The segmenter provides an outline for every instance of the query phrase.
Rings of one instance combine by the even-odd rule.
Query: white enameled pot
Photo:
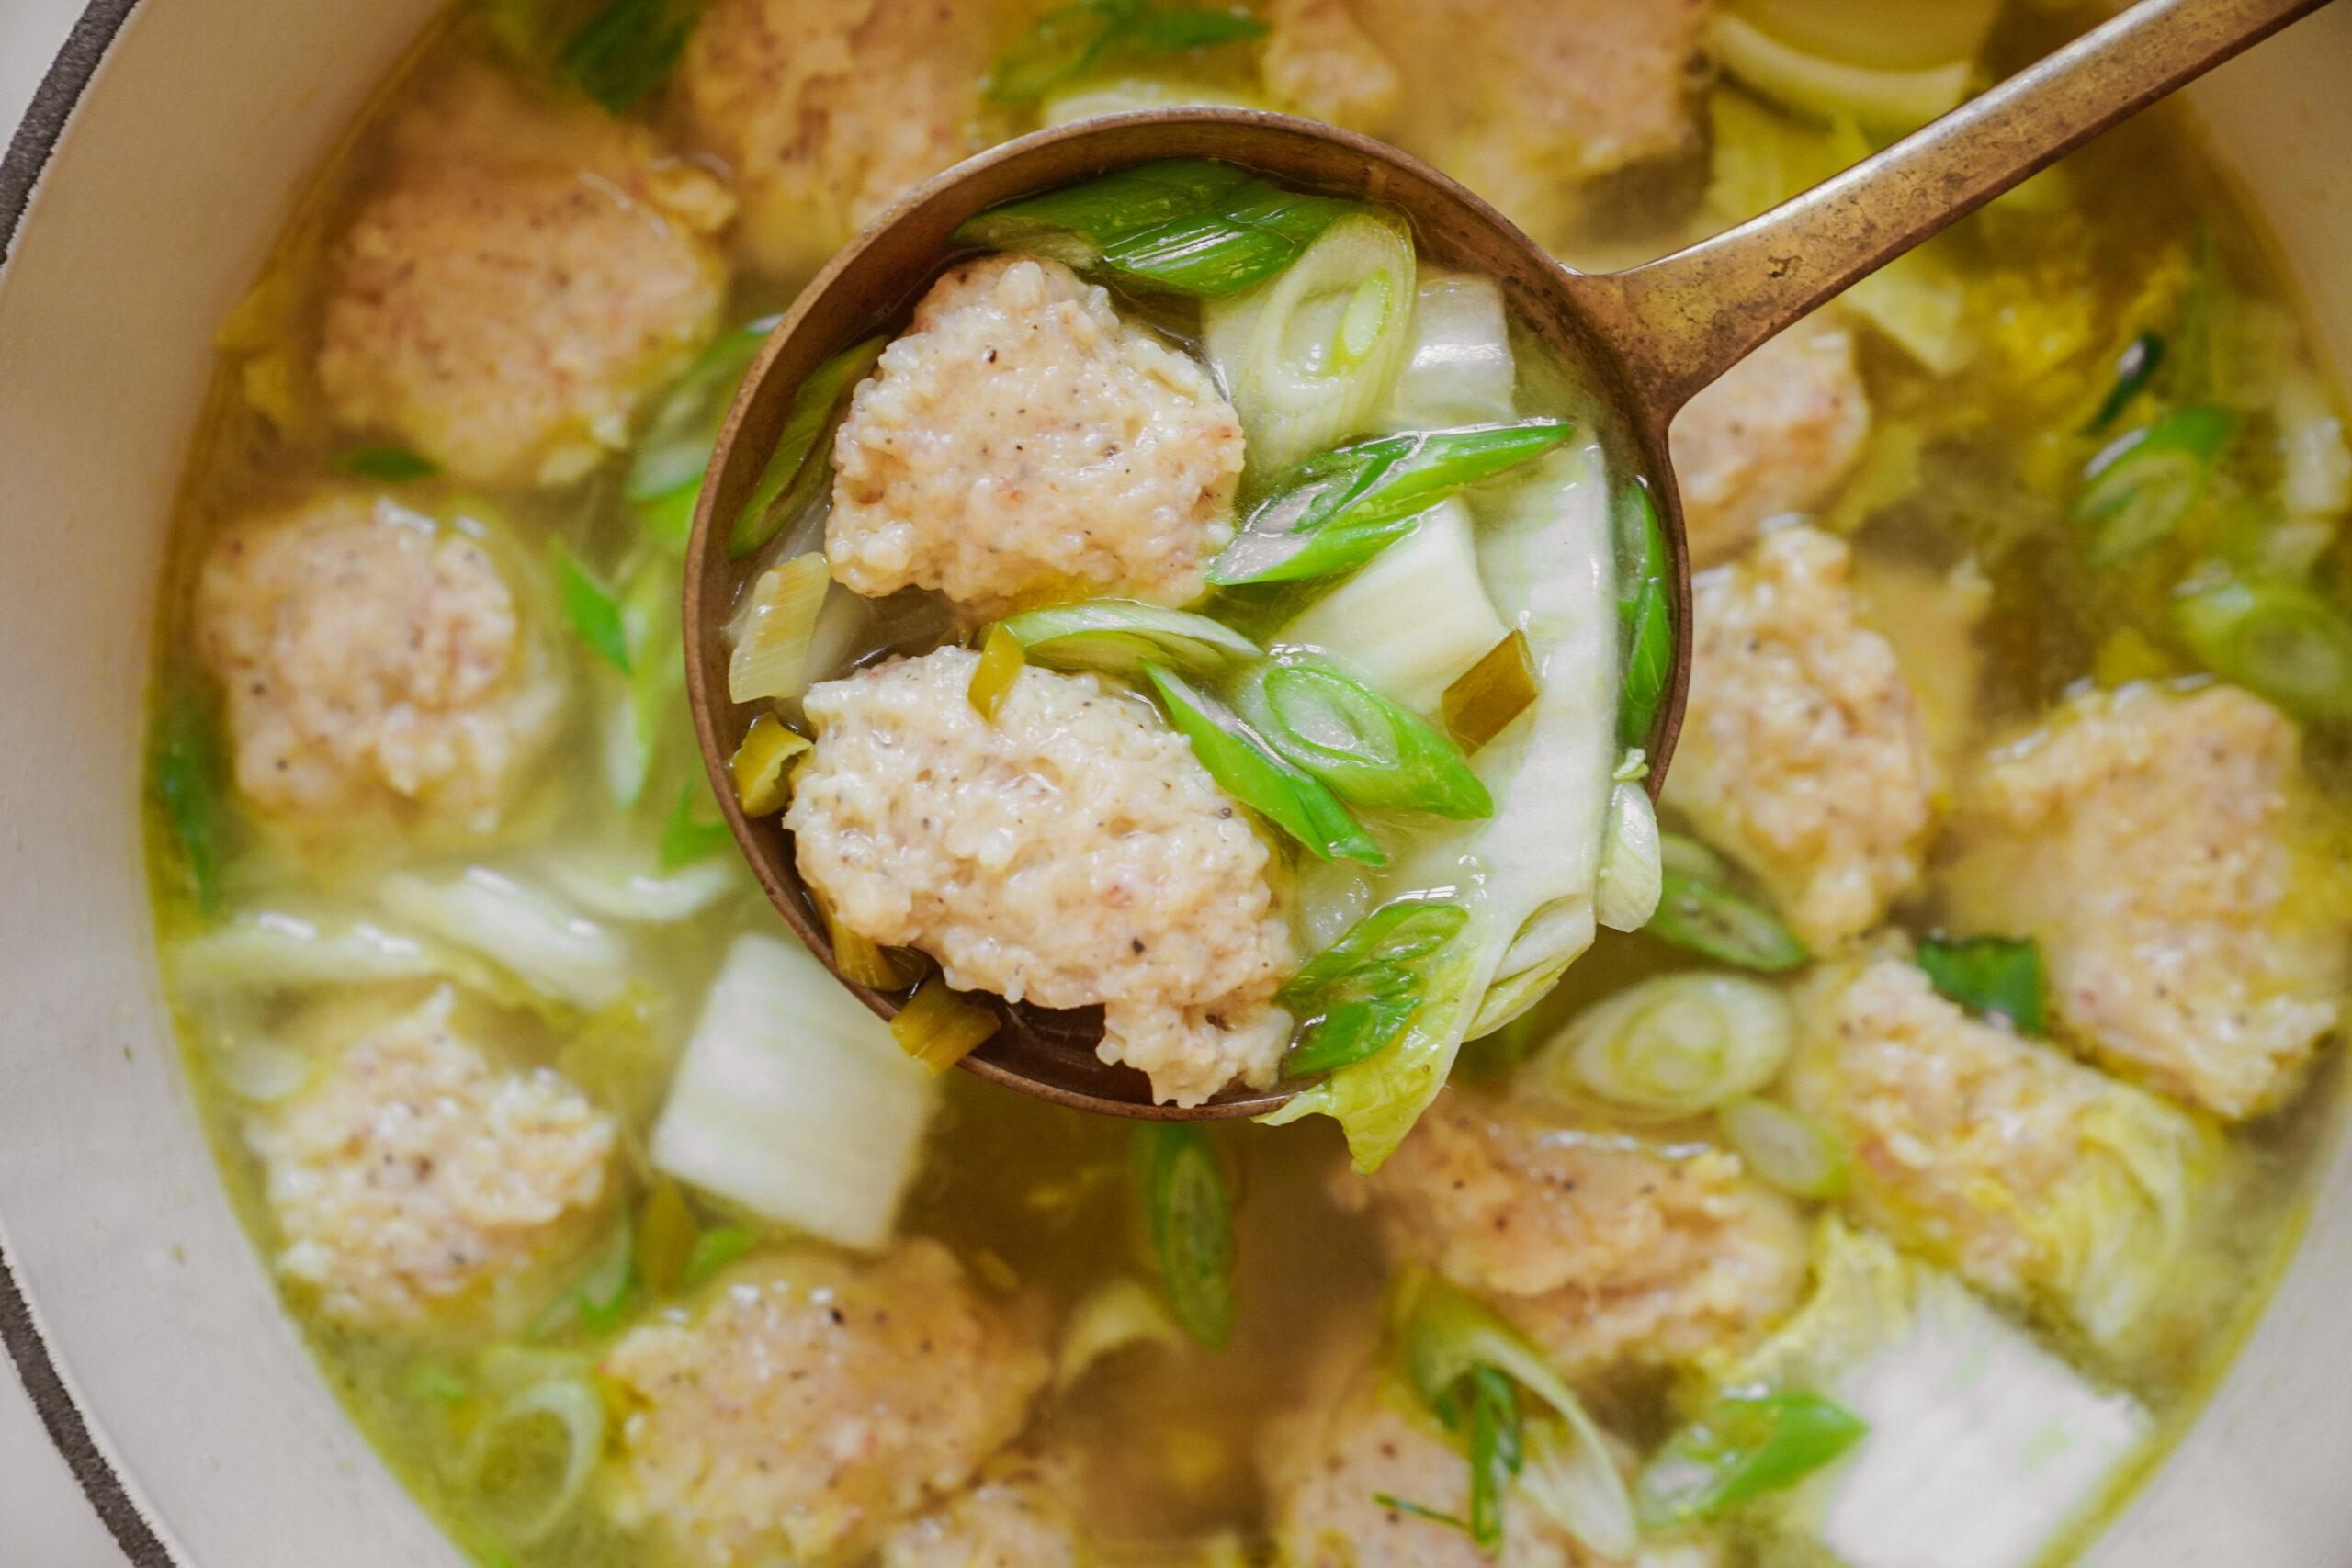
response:
[[[167,520],[210,368],[210,334],[254,276],[295,191],[435,8],[434,0],[95,0],[0,168],[0,1331],[52,1434],[139,1568],[447,1568],[459,1561],[390,1477],[322,1383],[231,1212],[191,1105],[159,995],[140,842],[139,738],[153,604]],[[2091,1557],[2098,1568],[2345,1568],[2352,1557],[2352,1151],[2339,1138],[2298,1260],[2223,1386]],[[2340,373],[2352,373],[2352,5],[2339,5],[2294,28],[2197,89],[2196,107],[2267,222]]]

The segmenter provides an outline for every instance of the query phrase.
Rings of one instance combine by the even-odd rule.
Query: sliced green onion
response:
[[[1286,1077],[1306,1077],[1328,1072],[1378,1053],[1402,1032],[1419,1007],[1427,987],[1427,965],[1423,963],[1450,942],[1467,922],[1469,911],[1460,904],[1409,898],[1389,903],[1362,918],[1332,944],[1301,968],[1277,993],[1276,1002],[1299,1019],[1299,1042],[1283,1063]]]
[[[700,17],[700,0],[613,0],[585,23],[564,47],[558,61],[565,73],[581,90],[611,114],[625,114],[663,80],[683,52]]]
[[[1082,0],[1047,14],[1013,41],[996,63],[984,90],[989,102],[1006,107],[1035,102],[1111,55],[1167,55],[1195,48],[1262,36],[1267,25],[1243,12],[1155,5],[1149,0]]]
[[[935,1075],[944,1074],[998,1032],[1001,1021],[993,1011],[964,1000],[936,975],[926,980],[891,1021],[891,1032],[903,1053]]]
[[[2087,436],[2103,433],[2153,381],[2164,360],[2165,345],[2163,338],[2154,332],[2144,332],[2132,341],[2118,357],[2112,387],[2082,433]]]
[[[765,318],[719,336],[673,385],[634,446],[624,486],[625,499],[644,504],[695,490],[705,476],[729,404],[748,370],[777,324],[775,318]]]
[[[1655,807],[1645,785],[1628,779],[1612,786],[1596,888],[1596,919],[1600,925],[1622,931],[1639,931],[1656,915],[1663,885],[1660,836]]]
[[[1082,0],[1049,12],[1013,40],[999,59],[983,89],[988,101],[1003,107],[1032,103],[1087,69],[1129,25],[1129,19],[1138,7],[1129,0]]]
[[[1375,1492],[1372,1495],[1374,1502],[1384,1508],[1451,1528],[1470,1534],[1473,1528],[1470,1522],[1453,1514],[1386,1493]]]
[[[1800,1198],[1826,1201],[1844,1195],[1850,1183],[1851,1157],[1842,1140],[1826,1127],[1789,1107],[1770,1100],[1749,1099],[1734,1101],[1718,1111],[1718,1123],[1724,1138],[1757,1177]]]
[[[656,1296],[666,1297],[676,1292],[692,1255],[698,1231],[693,1212],[677,1183],[664,1176],[657,1180],[638,1213],[635,1243],[639,1275]]]
[[[1448,728],[1468,752],[1476,752],[1509,728],[1523,713],[1534,705],[1541,694],[1538,675],[1524,630],[1514,629],[1444,691],[1441,708]]]
[[[1743,1501],[1788,1487],[1844,1453],[1867,1433],[1867,1424],[1842,1406],[1815,1393],[1750,1389],[1726,1391],[1702,1417],[1672,1437],[1643,1470],[1634,1492],[1642,1525],[1652,1530],[1668,1531],[1716,1517]]]
[[[1505,1499],[1524,1461],[1523,1422],[1516,1385],[1506,1373],[1484,1364],[1473,1368],[1449,1394],[1440,1418],[1457,1433],[1466,1427],[1471,1473],[1469,1528],[1473,1540],[1489,1553],[1500,1546],[1503,1535]]]
[[[409,483],[431,478],[442,472],[438,464],[405,448],[381,446],[359,448],[335,459],[335,467],[356,477],[387,483]]]
[[[730,772],[740,807],[747,816],[759,817],[781,812],[790,798],[786,769],[794,759],[811,750],[812,741],[787,727],[771,712],[757,716],[730,762]]]
[[[2224,580],[2193,584],[2173,605],[2174,621],[2183,639],[2208,669],[2255,692],[2304,719],[2325,720],[2352,711],[2352,623],[2334,603],[2300,584]]]
[[[1197,673],[1211,674],[1261,656],[1257,645],[1238,632],[1209,617],[1131,601],[1104,599],[1039,609],[1012,615],[1000,624],[1031,660],[1061,668],[1093,670],[1129,677],[1137,676],[1146,659]]]
[[[1636,479],[1620,490],[1616,507],[1617,582],[1622,665],[1618,732],[1621,746],[1645,746],[1671,678],[1674,652],[1669,569],[1662,528],[1646,482]]]
[[[156,727],[153,767],[155,786],[183,856],[198,912],[209,918],[218,912],[221,896],[225,775],[216,723],[189,693],[163,701]]]
[[[882,992],[905,989],[923,977],[929,967],[929,959],[917,950],[881,946],[842,921],[830,898],[812,886],[808,895],[826,928],[835,966],[844,979]],[[992,1032],[995,1019],[989,1014],[989,1026]]]
[[[993,724],[1004,699],[1010,694],[1025,664],[1023,643],[1001,624],[990,628],[968,685],[967,701],[983,718]]]
[[[765,545],[784,525],[817,497],[831,472],[831,436],[847,400],[875,367],[889,340],[878,335],[835,355],[814,369],[794,392],[775,449],[736,518],[729,541],[729,559],[741,559]]]
[[[1755,980],[1709,971],[1652,976],[1585,1009],[1544,1050],[1537,1066],[1546,1081],[1572,1095],[1579,1089],[1618,1106],[1665,1117],[1693,1115],[1753,1094],[1778,1077],[1795,1044],[1795,1026],[1791,1008],[1778,988]]]
[[[684,786],[677,803],[665,823],[657,846],[658,864],[664,874],[725,852],[733,835],[727,822],[705,819],[696,807],[707,798],[707,790],[691,778]]]
[[[1453,740],[1419,717],[1346,672],[1306,655],[1286,651],[1251,670],[1239,682],[1235,694],[1243,716],[1283,758],[1330,787],[1342,799],[1359,807],[1424,811],[1453,819],[1468,820],[1492,816],[1493,799]]]
[[[829,565],[821,552],[808,552],[762,571],[728,629],[731,649],[729,665],[729,695],[737,704],[796,698],[805,694],[810,682],[809,653],[831,582]]]
[[[1748,899],[1668,865],[1663,873],[1657,910],[1644,930],[1668,942],[1727,964],[1767,973],[1783,972],[1802,965],[1811,956],[1800,940],[1773,912]]]
[[[2096,456],[2085,470],[2085,484],[2070,512],[2075,522],[2097,527],[2091,547],[2094,559],[2107,564],[2123,560],[2170,535],[2206,490],[2218,458],[2239,426],[2238,414],[2223,407],[2199,407],[2174,412],[2116,440]]]
[[[568,624],[589,648],[625,675],[632,670],[631,650],[618,595],[592,574],[569,548],[557,546],[555,574],[559,595]]]
[[[689,1292],[712,1279],[750,1253],[759,1240],[757,1233],[746,1225],[724,1225],[704,1230],[696,1236],[677,1286],[681,1292]]]
[[[1193,157],[1142,164],[1105,174],[1095,179],[993,207],[966,220],[950,237],[954,244],[1046,255],[1082,271],[1098,266],[1103,243],[1208,211],[1256,178],[1235,165]]]
[[[1477,1367],[1492,1368],[1550,1404],[1566,1427],[1566,1442],[1550,1444],[1544,1463],[1543,1506],[1566,1530],[1599,1556],[1613,1561],[1631,1557],[1638,1539],[1632,1504],[1607,1442],[1569,1387],[1540,1352],[1497,1313],[1442,1278],[1414,1265],[1394,1275],[1385,1314],[1390,1342],[1408,1384],[1432,1412],[1441,1414],[1451,1391]],[[1532,1460],[1541,1428],[1532,1422],[1527,1432]]]
[[[1250,470],[1262,480],[1374,426],[1410,355],[1418,262],[1409,224],[1392,212],[1354,210],[1333,220],[1287,268],[1246,292],[1211,300],[1203,310],[1203,343],[1248,432]]]
[[[586,1378],[564,1375],[533,1384],[504,1400],[489,1425],[478,1433],[466,1468],[491,1504],[491,1511],[505,1518],[505,1535],[525,1546],[545,1539],[563,1521],[584,1495],[603,1453],[606,1416],[603,1400]],[[560,1460],[550,1468],[534,1450],[533,1429],[553,1422],[561,1437]]]
[[[1306,460],[1283,488],[1251,510],[1237,539],[1210,564],[1209,581],[1221,586],[1321,578],[1359,565],[1415,529],[1421,514],[1463,488],[1495,477],[1560,446],[1574,434],[1574,427],[1564,420],[1538,420],[1386,436],[1334,449]]]
[[[964,222],[950,238],[954,243],[1045,255],[1079,269],[1106,271],[1129,288],[1208,297],[1230,295],[1283,271],[1340,217],[1365,211],[1359,202],[1286,191],[1232,165],[1185,157],[1122,169],[1078,185],[993,208]]]
[[[470,1396],[471,1390],[466,1380],[446,1361],[436,1357],[425,1356],[411,1361],[401,1371],[396,1387],[401,1397],[413,1401],[455,1405],[464,1404]]]
[[[1150,1249],[1178,1322],[1206,1349],[1220,1350],[1227,1341],[1235,1316],[1231,1201],[1215,1148],[1203,1128],[1190,1122],[1148,1122],[1136,1125],[1132,1148],[1132,1173]]]
[[[1916,960],[1937,991],[1977,1014],[2005,1021],[2020,1032],[2035,1035],[2044,1033],[2044,977],[2041,951],[2035,940],[1981,936],[1960,941],[1925,940],[1918,944]]]
[[[1163,703],[1175,728],[1187,738],[1199,761],[1226,791],[1283,829],[1319,859],[1343,857],[1376,865],[1386,863],[1386,852],[1351,818],[1329,786],[1290,763],[1229,710],[1156,663],[1145,662],[1143,670]]]
[[[1720,886],[1728,884],[1733,874],[1728,865],[1714,851],[1698,840],[1682,834],[1661,832],[1660,850],[1663,869],[1689,880]]]

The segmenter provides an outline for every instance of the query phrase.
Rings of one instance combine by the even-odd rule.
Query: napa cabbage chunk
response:
[[[1772,1502],[1762,1522],[1770,1533],[1824,1548],[1848,1568],[2030,1568],[2049,1547],[2099,1509],[2153,1432],[2152,1415],[2130,1394],[2099,1387],[1949,1276],[1904,1256],[1882,1236],[1826,1220],[1815,1248],[1816,1289],[1797,1315],[1749,1356],[1719,1371],[1725,1386],[1805,1390],[1832,1399],[1868,1423],[1869,1432],[1845,1457]]]
[[[747,932],[738,937],[712,989],[653,1133],[651,1160],[666,1175],[767,1218],[848,1247],[872,1251],[887,1245],[939,1094],[932,1074],[900,1052],[888,1027],[844,988],[798,943]]]
[[[1395,1043],[1302,1091],[1266,1120],[1279,1124],[1322,1113],[1341,1121],[1357,1169],[1369,1173],[1389,1156],[1443,1084],[1463,1039],[1500,1026],[1533,1002],[1593,941],[1595,892],[1613,777],[1617,687],[1612,529],[1606,463],[1597,444],[1566,447],[1530,466],[1524,477],[1478,500],[1486,513],[1476,547],[1481,575],[1506,627],[1524,633],[1539,673],[1539,700],[1470,761],[1496,803],[1493,818],[1431,836],[1385,875],[1382,899],[1413,891],[1461,902],[1471,913],[1460,933],[1430,958],[1425,996]]]

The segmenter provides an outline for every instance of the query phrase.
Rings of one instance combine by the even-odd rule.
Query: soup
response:
[[[2163,123],[2119,131],[1769,345],[1684,414],[1675,439],[1698,581],[1691,710],[1646,852],[1656,909],[1637,932],[1569,931],[1412,1119],[1137,1131],[925,1071],[776,927],[716,821],[683,715],[676,610],[682,536],[718,414],[777,308],[862,219],[962,152],[1035,124],[1145,102],[1266,100],[1385,133],[1471,181],[1563,256],[1596,265],[1651,254],[1780,200],[2086,19],[2035,7],[1928,6],[1896,37],[1833,7],[1271,6],[1255,15],[1133,6],[821,9],[728,0],[686,30],[661,8],[461,13],[426,39],[311,192],[234,319],[187,488],[154,707],[154,881],[166,972],[229,1186],[354,1418],[464,1552],[481,1562],[1567,1562],[2021,1564],[2078,1547],[2196,1407],[2292,1239],[2307,1152],[2323,1131],[2344,964],[2339,726],[2352,686],[2337,534],[2352,475],[2335,404],[2229,196]],[[979,664],[1105,704],[1238,830],[1287,981],[1396,896],[1238,795],[1135,652],[1174,622],[1069,618],[1099,595],[857,581],[830,526],[847,460],[744,552],[746,588],[803,596],[797,664],[759,703],[817,761],[860,691],[934,660],[958,666],[922,712],[977,725]],[[1442,696],[1493,640],[1461,634],[1442,678],[1380,660],[1462,619],[1428,568],[1315,622],[1412,539],[1338,568],[1314,604],[1150,593],[1265,652],[1305,648],[1484,767]],[[1459,279],[1420,280],[1409,321],[1508,378],[1508,396],[1407,421],[1413,432],[1592,421],[1571,378]],[[1060,297],[1268,443],[1202,311],[1079,271]],[[1464,488],[1449,547],[1499,630],[1521,615],[1528,568],[1495,547],[1511,491],[1559,453]],[[934,1059],[957,1045],[956,950],[836,909],[881,976],[931,990]],[[1615,715],[1582,756],[1597,863],[1603,802],[1646,800]],[[1343,802],[1393,861],[1447,820]],[[1243,528],[1287,459],[1192,521]],[[1637,619],[1596,592],[1613,692]],[[1185,682],[1264,740],[1268,719],[1206,676]],[[849,364],[827,429],[890,382]],[[1327,1086],[1400,1049],[1374,1028],[1359,1059],[1297,1074]],[[1381,439],[1361,413],[1289,456]],[[763,783],[805,814],[788,754]]]

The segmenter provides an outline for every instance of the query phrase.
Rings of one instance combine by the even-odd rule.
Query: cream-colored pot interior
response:
[[[102,0],[76,42],[106,51],[44,168],[36,162],[52,92],[0,184],[40,174],[0,276],[0,1325],[51,1426],[136,1561],[217,1568],[384,1568],[458,1562],[388,1476],[319,1380],[226,1203],[181,1077],[157,987],[140,847],[139,732],[152,602],[167,518],[210,365],[209,335],[254,275],[293,191],[434,8],[435,0],[149,0],[105,41],[117,0]],[[2342,1568],[2352,1551],[2352,1153],[2339,1145],[2299,1260],[2224,1386],[2091,1559],[2102,1568],[2218,1565]],[[2267,217],[2340,372],[2352,368],[2352,6],[2337,6],[2294,28],[2199,89],[2199,107]]]

